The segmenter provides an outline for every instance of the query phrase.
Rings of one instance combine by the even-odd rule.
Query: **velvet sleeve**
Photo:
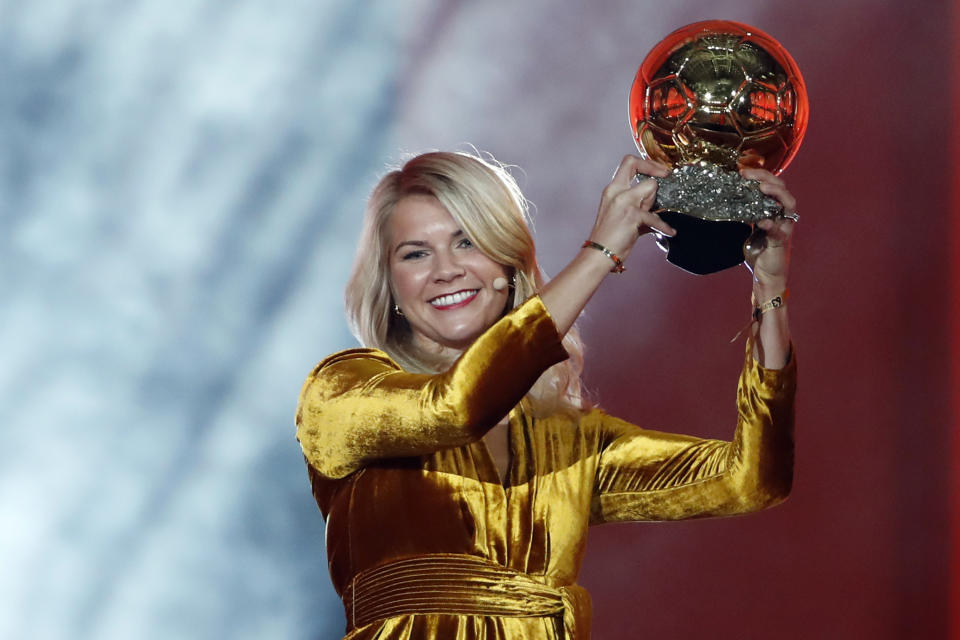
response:
[[[327,478],[342,478],[374,459],[421,455],[477,440],[517,404],[546,369],[567,357],[555,326],[539,297],[534,297],[499,320],[467,349],[448,371],[433,375],[406,373],[383,352],[371,349],[354,349],[338,353],[321,362],[308,377],[302,389],[297,412],[297,436],[308,463]]]
[[[796,360],[794,356],[783,370],[765,370],[751,357],[752,345],[748,343],[746,362],[738,383],[736,429],[732,441],[710,440],[646,430],[604,414],[598,415],[601,449],[591,513],[592,523],[645,520],[665,520],[732,515],[758,510],[778,503],[786,498],[792,486],[794,451],[793,447],[794,403],[796,384]]]

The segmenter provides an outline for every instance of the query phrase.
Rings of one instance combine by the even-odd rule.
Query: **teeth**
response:
[[[440,296],[429,301],[434,307],[441,307],[448,306],[460,303],[476,294],[478,290],[468,290],[446,295]]]

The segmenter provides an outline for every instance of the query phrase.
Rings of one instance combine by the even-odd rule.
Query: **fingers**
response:
[[[787,218],[778,218],[776,219],[764,219],[757,222],[755,225],[764,231],[768,239],[768,243],[772,246],[780,246],[788,244],[794,228],[795,222]]]
[[[615,178],[604,190],[594,227],[589,239],[610,248],[622,257],[626,257],[641,234],[655,230],[666,235],[673,236],[677,232],[656,214],[650,211],[656,199],[657,183],[655,179],[649,178],[634,183],[633,172],[639,165],[648,170],[650,165],[641,164],[640,159],[629,156],[622,162]]]
[[[652,178],[646,178],[631,185],[629,189],[622,192],[624,199],[629,201],[629,203],[638,207],[644,207],[648,208],[653,205],[658,187],[656,180]]]
[[[641,212],[640,217],[641,222],[638,226],[638,233],[642,235],[653,230],[660,232],[664,235],[672,237],[676,236],[677,231],[672,227],[657,214],[647,209]]]
[[[740,170],[741,175],[747,179],[756,180],[761,191],[779,201],[786,212],[796,212],[797,200],[788,190],[784,181],[779,177],[763,169],[752,168]],[[758,221],[757,226],[764,231],[766,238],[765,247],[772,249],[788,245],[796,222],[788,218],[775,218]]]
[[[657,214],[650,211],[654,204],[657,190],[657,182],[651,178],[647,178],[622,191],[614,198],[616,206],[622,208],[629,219],[628,222],[636,228],[638,235],[642,235],[653,229],[669,236],[675,236],[677,232]]]
[[[757,222],[753,232],[744,245],[744,254],[747,265],[753,273],[756,281],[770,285],[782,285],[786,280],[789,267],[791,249],[790,244],[790,238],[795,223],[791,219],[781,218],[775,219],[765,219]]]
[[[664,177],[669,173],[669,168],[657,162],[631,155],[625,155],[615,173],[611,182],[613,184],[618,184],[622,186],[629,186],[637,174],[643,174],[651,176]]]
[[[757,223],[753,232],[743,246],[745,262],[757,281],[774,287],[785,284],[789,268],[790,256],[789,238],[784,239],[775,235],[778,225],[773,225]],[[765,220],[764,223],[771,223],[773,220]]]
[[[645,216],[642,225],[638,227],[638,232],[642,235],[652,230],[657,231],[664,235],[671,237],[676,236],[677,231],[662,219],[658,214],[648,212]]]
[[[745,178],[757,181],[759,189],[765,194],[777,199],[788,213],[796,210],[797,202],[795,197],[789,192],[784,181],[767,170],[755,168],[744,168],[739,173]]]
[[[753,167],[746,167],[741,169],[740,170],[740,174],[745,178],[765,182],[779,183],[781,185],[785,184],[782,178],[765,169]]]
[[[637,158],[639,164],[637,167],[637,173],[659,177],[665,177],[670,173],[671,169],[670,167],[661,163],[651,159]]]

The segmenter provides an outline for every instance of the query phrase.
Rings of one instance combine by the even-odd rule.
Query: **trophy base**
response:
[[[758,190],[758,181],[745,179],[737,173],[705,161],[677,166],[665,177],[654,177],[658,184],[656,199],[652,209],[677,231],[675,238],[657,234],[657,242],[667,253],[667,260],[676,266],[693,274],[702,275],[716,272],[741,264],[745,259],[743,247],[753,230],[752,225],[759,220],[783,216],[782,204]],[[639,178],[649,177],[640,173]]]
[[[667,253],[667,260],[672,264],[692,274],[705,275],[736,266],[744,262],[743,245],[752,233],[752,225],[742,222],[705,220],[682,213],[671,211],[661,211],[659,216],[678,232],[673,238],[656,233],[658,245]]]

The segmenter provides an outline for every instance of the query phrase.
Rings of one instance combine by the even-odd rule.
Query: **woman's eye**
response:
[[[462,248],[471,248],[474,246],[472,242],[469,238],[463,238],[459,241],[458,246]]]
[[[420,258],[426,255],[426,252],[422,250],[415,250],[407,253],[402,256],[402,260],[408,260]]]

